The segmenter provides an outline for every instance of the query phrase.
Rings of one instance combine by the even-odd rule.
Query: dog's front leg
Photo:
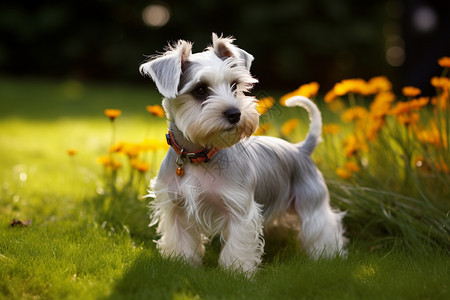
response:
[[[180,257],[193,266],[201,266],[204,253],[204,246],[202,242],[202,237],[197,228],[187,220],[184,209],[174,204],[169,208],[165,207],[165,213],[160,216],[160,220],[157,231],[162,236],[157,242],[157,247],[163,257]]]
[[[262,234],[262,217],[259,209],[256,203],[252,201],[247,212],[241,215],[237,214],[235,210],[227,223],[226,228],[222,234],[222,240],[224,245],[220,255],[219,263],[222,267],[236,269],[249,274],[255,271],[258,265],[260,264],[264,246],[264,240]]]

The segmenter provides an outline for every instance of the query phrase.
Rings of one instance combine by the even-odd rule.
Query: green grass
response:
[[[102,167],[96,163],[96,158],[105,154],[111,142],[111,124],[103,114],[104,108],[120,108],[124,113],[116,121],[116,140],[139,142],[146,138],[164,139],[165,121],[151,117],[145,110],[145,105],[158,103],[160,98],[150,83],[148,87],[122,86],[103,84],[88,85],[73,81],[14,80],[2,78],[0,85],[0,299],[295,299],[445,299],[449,298],[450,262],[446,241],[424,247],[422,239],[414,242],[418,229],[406,224],[418,221],[408,219],[409,208],[400,207],[396,215],[385,214],[387,200],[414,206],[416,210],[425,210],[424,215],[439,216],[429,204],[417,203],[417,198],[387,189],[379,190],[380,184],[369,179],[363,187],[338,180],[323,160],[324,142],[314,157],[323,168],[331,190],[334,203],[349,211],[348,222],[350,243],[348,258],[314,262],[300,252],[292,234],[284,238],[268,237],[264,262],[254,279],[249,280],[241,275],[221,270],[217,265],[219,243],[214,239],[206,254],[205,266],[195,269],[180,262],[161,259],[152,241],[156,237],[153,229],[149,227],[147,200],[141,197],[145,192],[145,186],[129,196],[121,190],[113,198],[104,180]],[[26,227],[9,227],[11,219],[32,220],[32,224]],[[286,110],[280,110],[274,123],[290,117]],[[127,179],[127,171],[118,174],[118,183]],[[66,149],[75,149],[79,152],[73,157],[67,156]],[[424,223],[424,231],[437,228]],[[161,160],[163,153],[158,152],[156,160]],[[436,218],[424,218],[432,222]],[[111,202],[105,207],[106,199]]]

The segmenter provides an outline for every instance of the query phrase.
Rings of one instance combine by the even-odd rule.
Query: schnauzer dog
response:
[[[169,123],[167,141],[171,147],[163,161],[156,179],[152,181],[151,187],[155,198],[151,203],[151,225],[157,225],[157,233],[161,236],[157,243],[157,247],[162,255],[168,257],[181,257],[194,266],[202,264],[205,243],[212,237],[219,235],[222,245],[219,261],[220,266],[250,273],[257,269],[264,251],[263,228],[280,222],[288,215],[294,215],[299,228],[298,238],[303,249],[314,258],[341,255],[345,252],[342,222],[343,213],[335,212],[330,206],[329,194],[322,175],[313,162],[310,156],[319,141],[321,133],[321,115],[315,104],[305,97],[297,96],[286,101],[286,106],[303,106],[309,113],[311,123],[308,135],[303,142],[293,144],[278,138],[262,136],[252,136],[259,124],[259,116],[256,106],[258,100],[247,94],[257,81],[249,72],[253,56],[233,44],[235,39],[219,37],[213,33],[212,45],[203,52],[192,54],[192,44],[182,40],[168,47],[166,53],[151,58],[140,66],[140,72],[151,77],[163,98],[162,104]]]

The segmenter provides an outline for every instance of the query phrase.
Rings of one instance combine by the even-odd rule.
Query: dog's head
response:
[[[192,54],[192,43],[180,40],[174,45],[169,47],[163,55],[155,57],[144,63],[140,67],[140,72],[144,75],[149,75],[155,83],[160,93],[164,96],[163,105],[168,119],[175,124],[188,140],[206,147],[228,147],[249,136],[255,131],[259,123],[259,115],[256,109],[256,99],[246,95],[257,81],[251,75],[249,71],[253,56],[234,45],[232,38],[222,38],[213,33],[212,40],[212,45],[203,52]]]

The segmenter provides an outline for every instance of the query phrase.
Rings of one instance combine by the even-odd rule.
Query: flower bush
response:
[[[314,153],[314,158],[325,176],[334,203],[347,211],[346,224],[349,237],[369,240],[376,246],[400,240],[415,250],[417,245],[450,248],[450,202],[450,158],[449,151],[450,115],[449,102],[450,80],[448,74],[450,57],[439,59],[439,63],[444,69],[441,77],[431,77],[430,84],[437,90],[433,97],[421,96],[421,90],[412,86],[403,87],[401,95],[395,95],[392,84],[384,75],[365,80],[360,78],[343,80],[337,83],[321,98],[318,94],[320,86],[317,82],[308,83],[281,97],[278,102],[271,96],[261,98],[256,106],[262,118],[255,135],[271,134],[296,142],[300,140],[297,133],[301,132],[301,118],[289,116],[297,108],[284,108],[284,103],[289,97],[300,95],[314,99],[323,112],[323,142]],[[145,140],[139,143],[115,141],[115,121],[122,113],[118,110],[107,109],[104,114],[110,118],[112,126],[111,144],[106,154],[97,160],[104,168],[104,191],[100,208],[107,220],[115,217],[107,213],[115,206],[111,211],[123,211],[127,201],[141,201],[151,177],[156,175],[159,161],[155,158],[158,151],[167,151],[168,147],[165,141]],[[152,117],[164,117],[164,110],[158,105],[145,107]],[[279,114],[273,114],[274,106]]]
[[[97,163],[103,166],[103,184],[101,188],[96,191],[101,195],[96,208],[97,212],[104,221],[119,225],[123,222],[123,217],[127,214],[127,210],[130,210],[137,206],[132,205],[134,201],[143,201],[147,191],[148,184],[151,178],[156,175],[158,161],[157,158],[160,151],[167,151],[168,146],[163,140],[149,139],[145,139],[140,142],[116,141],[116,119],[122,114],[121,110],[115,109],[106,109],[104,112],[111,122],[111,141],[106,153],[97,158]],[[151,116],[159,118],[164,117],[164,112],[161,106],[157,105],[145,107]],[[124,214],[117,216],[118,211]],[[129,211],[128,215],[133,215]]]
[[[422,96],[419,88],[411,86],[403,87],[401,95],[395,95],[392,83],[384,76],[375,77],[368,80],[358,79],[346,79],[336,83],[330,91],[326,92],[322,103],[317,95],[319,88],[317,83],[306,84],[280,98],[281,106],[290,96],[301,95],[313,98],[322,109],[324,122],[323,129],[323,145],[316,150],[315,157],[327,180],[333,201],[348,212],[346,220],[349,233],[352,237],[395,242],[399,238],[412,248],[417,248],[417,245],[450,246],[450,167],[450,153],[449,149],[450,119],[449,101],[450,81],[448,74],[450,57],[444,57],[439,60],[439,65],[444,68],[442,76],[431,78],[430,83],[437,91],[433,97]],[[279,135],[284,138],[291,138],[293,130],[301,124],[297,118],[288,118],[278,129]],[[274,128],[274,122],[264,122],[256,132],[264,135],[268,128]],[[291,141],[299,141],[298,136]],[[333,123],[328,120],[341,120]]]

